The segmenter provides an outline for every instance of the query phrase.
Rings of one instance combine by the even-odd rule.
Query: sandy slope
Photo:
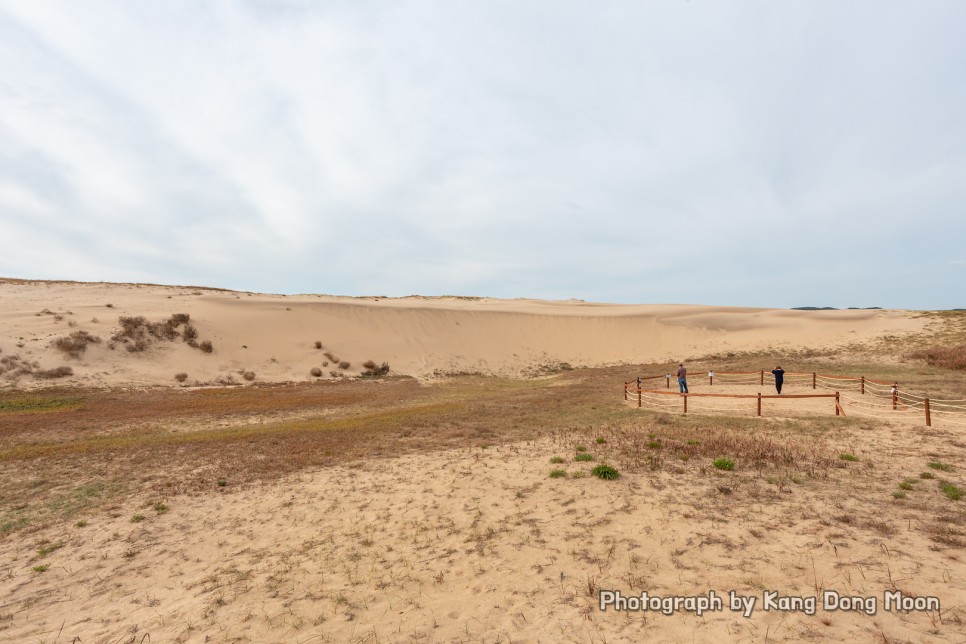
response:
[[[483,298],[346,298],[315,295],[281,296],[173,286],[0,280],[0,356],[16,355],[43,370],[68,364],[75,376],[57,381],[99,386],[175,384],[175,373],[188,373],[187,383],[212,382],[250,369],[259,381],[302,381],[311,379],[311,368],[357,375],[364,361],[389,362],[393,372],[423,377],[437,372],[466,371],[513,375],[538,366],[562,362],[582,366],[679,360],[716,351],[738,351],[770,347],[793,349],[839,345],[922,329],[923,321],[904,311],[802,311],[681,305],[610,305],[571,301],[499,300]],[[201,337],[213,342],[214,352],[208,356],[180,341],[159,343],[142,353],[127,353],[122,346],[109,350],[107,341],[118,328],[118,316],[142,316],[157,322],[182,311],[189,314]],[[53,340],[81,329],[103,339],[76,360],[51,347]],[[323,364],[325,350],[352,364],[345,372]],[[22,387],[48,383],[24,376],[15,383]],[[0,386],[15,386],[12,371],[0,376]],[[314,348],[317,339],[325,345],[323,351]]]

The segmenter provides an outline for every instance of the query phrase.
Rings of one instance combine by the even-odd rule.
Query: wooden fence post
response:
[[[684,401],[684,413],[686,416],[687,412],[687,406],[688,394],[684,393],[686,394],[682,394]]]
[[[893,410],[897,410],[898,395],[898,391],[897,389],[893,389],[892,396],[892,400]]]
[[[835,392],[835,399],[836,411],[835,409],[836,416],[840,415],[840,403],[839,392]]]
[[[813,390],[816,389],[816,372],[813,371]]]
[[[761,399],[761,394],[759,391],[757,398],[757,416],[761,416],[761,403],[762,397]]]
[[[764,381],[764,372],[765,371],[761,370],[760,375],[760,385],[762,385],[763,387]]]
[[[860,393],[864,395],[865,393],[865,377],[861,375],[860,388]]]
[[[628,388],[626,383],[624,386],[624,401],[626,402],[628,399]]]
[[[924,402],[924,406],[926,425],[927,427],[931,427],[931,419],[930,412],[929,399],[925,397]]]
[[[638,407],[640,408],[642,405],[642,393],[640,389],[638,389]]]
[[[670,388],[670,375],[668,374],[666,374],[666,388]]]

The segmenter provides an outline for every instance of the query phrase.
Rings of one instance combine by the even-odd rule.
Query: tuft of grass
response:
[[[565,459],[559,456],[554,456],[550,458],[550,463],[554,464],[558,464],[566,462],[565,461]]]
[[[587,450],[586,446],[582,445],[577,445],[575,449],[576,452],[584,452]]]
[[[578,462],[594,461],[594,457],[592,454],[584,452],[585,453],[579,453],[576,455],[574,461]]]
[[[554,469],[549,473],[550,478],[561,478],[566,476],[566,471],[562,469]]]
[[[901,490],[910,490],[914,489],[914,485],[916,481],[911,479],[906,479],[899,483],[898,486]]]
[[[153,508],[158,514],[162,514],[168,511],[169,507],[164,503],[159,501],[153,504]]]
[[[135,523],[139,523],[144,521],[146,517],[140,514],[136,514],[131,518],[131,522]]]
[[[892,496],[897,499],[902,499],[906,498],[906,493],[903,491],[896,491],[892,493]]]
[[[712,463],[713,467],[717,469],[722,470],[730,471],[734,470],[735,463],[732,459],[724,457],[716,458]]]
[[[839,453],[839,459],[844,461],[853,462],[857,462],[859,459],[854,455],[850,453]]]
[[[345,370],[349,369],[351,365],[352,364],[348,361],[340,361],[338,365],[340,369]]]
[[[317,367],[313,367],[310,371],[310,373],[312,376],[317,378],[322,377],[323,373],[321,369]]]
[[[32,570],[37,573],[41,573],[46,572],[49,568],[49,564],[41,564],[43,565],[38,565],[33,567]]]
[[[317,350],[319,350],[323,348],[323,344],[319,340],[315,341],[314,345]]]
[[[199,349],[203,352],[209,354],[213,352],[213,346],[210,340],[206,340],[199,343]]]
[[[929,472],[922,472],[919,476],[920,479],[928,480],[935,479],[935,475],[933,473]]]
[[[184,372],[180,372],[174,376],[175,380],[182,383],[186,381],[188,377],[188,374]]]
[[[593,468],[592,474],[603,480],[617,480],[620,476],[618,471],[609,465],[601,464]]]
[[[216,484],[220,487],[224,487],[228,485],[227,480],[223,479],[218,479]]]
[[[661,449],[662,445],[660,441],[658,441],[652,440],[647,443],[647,447],[650,449]]]
[[[963,490],[957,486],[946,481],[941,481],[939,485],[941,492],[948,498],[953,501],[960,500],[963,496]]]
[[[62,542],[53,543],[45,542],[40,545],[37,552],[39,557],[44,557],[53,552],[61,548],[66,544]]]
[[[598,444],[604,444],[608,441],[605,438],[601,437],[597,437],[594,441]]]
[[[243,379],[250,382],[250,381],[254,381],[256,377],[255,373],[251,371],[244,371],[242,374]]]
[[[946,472],[952,471],[953,467],[949,464],[936,461],[927,463],[927,466],[934,469]]]

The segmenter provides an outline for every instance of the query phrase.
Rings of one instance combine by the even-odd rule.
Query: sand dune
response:
[[[388,362],[393,373],[424,377],[443,372],[475,372],[515,376],[542,365],[594,366],[683,360],[712,352],[830,347],[920,330],[925,322],[908,312],[883,310],[803,311],[685,305],[618,305],[569,301],[509,300],[452,297],[356,298],[315,295],[284,296],[176,286],[28,281],[0,279],[0,348],[3,356],[17,356],[38,371],[69,365],[74,373],[58,382],[96,386],[175,385],[174,374],[187,373],[185,384],[243,381],[239,373],[250,370],[259,382],[307,381],[313,368],[321,369],[323,378],[359,374],[365,361]],[[143,316],[150,322],[159,322],[176,313],[188,313],[202,340],[209,340],[215,350],[207,355],[179,341],[155,342],[144,351],[132,353],[107,341],[119,328],[120,316]],[[102,339],[75,358],[65,356],[51,342],[79,330]],[[0,387],[35,386],[44,382],[10,369],[0,376]],[[351,365],[340,370],[325,353]]]

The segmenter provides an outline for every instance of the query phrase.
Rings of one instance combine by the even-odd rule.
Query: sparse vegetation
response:
[[[730,471],[734,470],[735,466],[735,461],[729,458],[721,457],[716,459],[712,462],[712,466],[717,469],[721,470]]]
[[[249,381],[250,382],[255,380],[256,376],[256,374],[252,371],[243,371],[242,376],[245,381]]]
[[[585,453],[579,453],[575,456],[574,461],[578,462],[594,461],[594,457],[592,454],[584,452]]]
[[[338,365],[340,369],[345,370],[349,369],[351,365],[350,362],[346,361],[341,361]]]
[[[550,478],[559,478],[566,477],[566,471],[562,469],[554,469],[549,473]]]
[[[324,347],[323,346],[322,342],[317,340],[318,341],[315,341],[314,345],[316,349],[321,349]]]
[[[905,357],[909,359],[924,360],[928,365],[941,368],[957,370],[962,370],[966,369],[966,343],[959,344],[929,347],[907,353]]]
[[[65,377],[73,375],[73,369],[69,366],[61,366],[49,369],[37,371],[33,373],[34,377],[40,379],[53,379]]]
[[[565,462],[565,459],[559,456],[554,456],[550,458],[550,463],[555,464],[560,464]]]
[[[953,467],[949,464],[936,461],[926,463],[928,467],[937,470],[947,472],[952,471]]]
[[[199,349],[203,352],[209,354],[213,352],[213,346],[210,340],[206,340],[199,343]]]
[[[188,374],[184,372],[179,372],[181,373],[178,373],[174,376],[175,380],[181,383],[185,382],[188,378]]]
[[[323,373],[322,371],[323,370],[318,367],[314,367],[310,370],[310,374],[314,377],[318,378],[322,377]]]
[[[850,453],[839,453],[839,459],[845,461],[852,462],[856,462],[860,459],[854,455]]]

